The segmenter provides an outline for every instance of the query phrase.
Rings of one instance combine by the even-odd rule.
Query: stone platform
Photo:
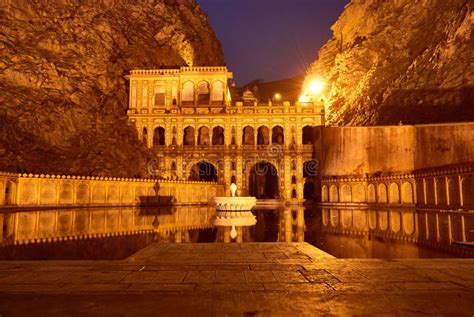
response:
[[[421,313],[434,314],[462,314],[472,316],[474,312],[474,259],[412,260],[352,260],[337,259],[305,243],[250,243],[246,244],[153,244],[123,261],[17,262],[0,262],[0,316],[36,315],[40,316],[89,315],[113,316],[132,315],[150,316],[185,315],[249,315],[287,316],[331,314],[344,315],[365,314],[376,315],[383,314],[412,315]]]

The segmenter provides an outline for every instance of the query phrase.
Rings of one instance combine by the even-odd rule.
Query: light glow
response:
[[[321,80],[312,80],[309,84],[307,90],[309,94],[315,95],[319,94],[323,91],[325,87],[325,83]]]
[[[309,96],[305,95],[302,95],[300,96],[298,101],[301,103],[307,103],[311,102],[311,98]]]
[[[282,100],[280,99],[282,98],[280,93],[276,93],[274,96],[274,100],[278,101]]]

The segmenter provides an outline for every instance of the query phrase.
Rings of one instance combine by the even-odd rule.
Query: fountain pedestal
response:
[[[236,197],[237,186],[234,183],[230,186],[232,197],[215,197],[214,202],[217,211],[215,221],[214,220],[215,226],[232,227],[230,234],[231,238],[235,239],[237,235],[236,227],[251,226],[256,225],[256,218],[251,211],[256,204],[257,200],[255,197]]]

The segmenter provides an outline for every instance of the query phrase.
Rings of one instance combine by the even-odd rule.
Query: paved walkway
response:
[[[194,316],[203,315],[280,315],[284,316],[330,314],[340,315],[367,314],[375,315],[384,314],[412,315],[421,313],[474,315],[474,259],[412,260],[351,260],[337,259],[305,243],[251,243],[247,244],[152,244],[124,261],[30,262],[0,262],[0,316],[31,315],[45,316],[100,315],[120,316],[125,315],[190,315]]]

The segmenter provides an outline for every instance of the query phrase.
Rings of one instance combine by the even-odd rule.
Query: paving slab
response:
[[[436,315],[474,315],[474,259],[390,260],[338,259],[306,243],[189,244],[162,244],[154,243],[123,261],[28,261],[0,262],[0,316],[40,316],[89,315],[116,316],[139,315],[143,316],[170,315],[189,316],[240,315],[285,316],[329,314],[334,315],[416,315],[422,313]]]

